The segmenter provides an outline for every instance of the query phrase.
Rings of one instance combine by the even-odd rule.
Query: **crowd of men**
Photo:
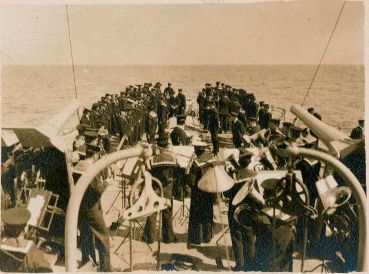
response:
[[[213,234],[213,205],[218,202],[215,195],[199,189],[199,182],[207,171],[213,167],[210,162],[219,151],[219,134],[231,133],[234,147],[240,150],[239,157],[227,159],[227,174],[239,183],[223,194],[229,201],[228,221],[231,234],[233,252],[236,263],[233,269],[239,271],[291,271],[295,221],[278,222],[275,231],[271,231],[272,219],[262,212],[268,202],[273,204],[273,195],[279,180],[269,181],[263,186],[265,192],[257,200],[254,196],[246,197],[242,203],[246,205],[242,223],[234,217],[238,207],[230,203],[246,181],[255,176],[255,172],[250,166],[253,154],[247,147],[269,148],[272,158],[265,157],[260,160],[266,169],[279,169],[287,166],[287,158],[277,153],[277,148],[287,142],[292,142],[312,149],[317,146],[317,137],[307,129],[303,129],[289,122],[281,121],[281,115],[273,116],[270,106],[264,102],[256,102],[256,96],[243,89],[237,89],[219,82],[214,87],[208,82],[197,96],[199,120],[203,129],[211,133],[212,152],[206,142],[189,134],[184,128],[187,114],[186,98],[181,89],[176,93],[169,82],[162,92],[161,82],[154,84],[148,83],[128,87],[119,94],[106,94],[89,109],[84,109],[78,127],[78,134],[73,144],[72,160],[76,166],[80,160],[91,159],[95,161],[103,155],[112,151],[111,137],[126,138],[128,145],[135,145],[143,139],[157,148],[160,153],[155,153],[151,160],[151,172],[162,184],[164,196],[173,202],[173,198],[184,199],[186,189],[191,196],[188,232],[188,248],[212,241]],[[99,271],[120,271],[111,267],[109,237],[111,228],[106,227],[101,206],[101,196],[107,188],[107,177],[112,175],[106,170],[95,178],[87,190],[82,201],[79,217],[80,243],[82,254],[82,265],[90,260],[97,262],[93,244],[93,234],[99,254]],[[313,198],[317,196],[315,184],[319,177],[320,163],[299,157],[293,164],[295,168],[300,170],[304,182]],[[13,238],[19,236],[30,217],[26,210],[18,209],[3,214],[3,221],[6,225],[6,232]],[[185,145],[193,145],[194,154],[189,166],[185,168],[179,166],[174,155],[168,149],[170,142],[172,146]],[[166,243],[176,242],[172,221],[172,206],[163,211],[162,239]],[[156,214],[147,218],[143,238],[148,243],[154,242]],[[37,270],[48,269],[36,250],[25,262],[27,271],[32,271],[32,264],[38,264]],[[364,138],[364,120],[360,119],[358,126],[351,132],[351,138],[357,139]],[[2,187],[5,178],[14,176],[7,172],[10,159],[2,164]],[[168,119],[175,116],[177,124],[173,129],[168,129]],[[307,110],[317,118],[322,118],[312,107]],[[11,230],[20,227],[19,233],[13,237]],[[73,180],[78,181],[80,174],[75,172]],[[272,246],[272,237],[276,240]]]

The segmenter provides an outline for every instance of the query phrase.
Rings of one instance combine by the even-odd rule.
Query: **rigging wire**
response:
[[[75,72],[74,63],[73,55],[72,44],[71,37],[70,26],[69,17],[68,6],[66,3],[66,12],[67,18],[68,30],[69,38],[70,50],[72,66],[73,75],[74,87],[75,94],[75,98],[78,99],[77,89],[76,84]],[[78,110],[77,111],[78,119],[80,119],[80,116]]]
[[[307,98],[313,83],[316,77],[320,67],[325,55],[328,48],[331,40],[335,31],[341,16],[346,2],[344,0],[340,11],[334,26],[332,31],[325,48],[314,74],[307,91],[303,100],[301,104],[301,106],[303,106]]]

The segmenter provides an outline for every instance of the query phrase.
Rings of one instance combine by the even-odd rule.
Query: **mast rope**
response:
[[[73,75],[74,89],[74,94],[76,99],[78,99],[77,89],[76,84],[75,72],[74,63],[73,54],[71,38],[70,26],[69,17],[68,6],[66,3],[66,11],[67,19],[68,31],[69,37],[70,51],[72,66]],[[78,120],[80,120],[80,115],[78,109],[77,112]]]
[[[301,104],[301,106],[303,106],[307,98],[313,83],[316,77],[320,67],[325,55],[328,48],[331,40],[335,31],[341,16],[346,2],[344,0],[340,11],[334,26],[332,31],[325,48],[323,53],[321,57],[318,65],[316,69],[314,74],[307,91],[303,100]]]

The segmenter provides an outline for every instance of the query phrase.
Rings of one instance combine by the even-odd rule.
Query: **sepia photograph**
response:
[[[14,0],[0,3],[1,41],[1,172],[0,272],[20,273],[65,272],[198,271],[223,272],[323,272],[343,273],[368,271],[368,201],[366,195],[365,107],[366,22],[365,0],[297,0],[293,1],[199,0],[109,0],[72,1]]]

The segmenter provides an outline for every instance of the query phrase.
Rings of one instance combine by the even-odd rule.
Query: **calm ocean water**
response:
[[[77,96],[82,105],[88,107],[106,93],[119,92],[129,85],[160,81],[165,87],[169,81],[175,89],[182,88],[188,97],[196,98],[197,92],[208,82],[214,83],[220,81],[238,88],[242,88],[254,93],[258,101],[262,100],[274,105],[289,109],[292,104],[301,104],[315,71],[316,66],[76,66]],[[68,66],[5,66],[2,70],[2,126],[37,126],[60,109],[75,97],[74,90],[72,68]],[[347,133],[355,126],[358,118],[364,114],[364,85],[365,79],[363,66],[321,66],[304,106],[314,106],[322,116],[325,122]]]

